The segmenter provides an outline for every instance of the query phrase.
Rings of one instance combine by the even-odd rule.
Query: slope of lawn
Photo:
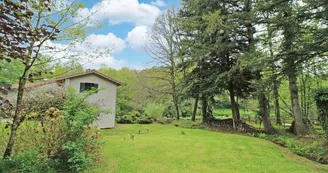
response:
[[[255,138],[239,135],[221,133],[195,129],[185,129],[173,126],[155,125],[117,125],[117,129],[103,131],[104,139],[105,143],[102,150],[102,161],[95,167],[91,167],[86,172],[99,173],[129,173],[133,172],[148,173],[181,173],[226,172],[244,172],[257,173],[264,172],[309,173],[324,172],[328,172],[328,166],[318,164],[295,155],[287,150],[267,141]],[[130,139],[129,134],[135,134],[135,140]],[[137,134],[140,129],[142,134]],[[146,133],[146,129],[149,129],[149,133]]]

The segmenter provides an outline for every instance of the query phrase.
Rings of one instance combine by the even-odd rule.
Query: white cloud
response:
[[[91,42],[92,47],[85,43],[79,44],[74,46],[70,44],[55,43],[48,41],[43,44],[43,46],[40,52],[44,55],[51,58],[51,62],[60,62],[64,63],[69,61],[73,59],[80,63],[84,68],[88,68],[97,69],[101,67],[101,64],[106,64],[106,65],[115,69],[119,69],[125,66],[127,66],[127,62],[124,60],[119,60],[112,56],[109,52],[107,48],[97,43]],[[96,38],[100,35],[95,35],[96,37],[92,36],[89,40],[94,40],[91,38]],[[106,39],[105,41],[99,43],[106,43]]]
[[[118,60],[114,57],[110,55],[106,56],[100,57],[96,59],[93,59],[95,60],[89,62],[84,65],[84,68],[89,69],[98,69],[100,68],[102,64],[104,64],[114,69],[120,69],[126,66],[127,66],[127,62],[124,60]]]
[[[135,50],[143,50],[147,42],[148,27],[146,26],[136,26],[134,29],[129,32],[128,33],[126,40],[131,48]]]
[[[72,49],[74,51],[82,51],[98,49],[111,49],[111,53],[117,53],[122,52],[122,51],[126,46],[125,41],[122,39],[117,37],[112,33],[108,33],[107,35],[99,34],[93,34],[89,35],[83,43],[79,45]]]
[[[137,0],[103,0],[96,4],[90,9],[85,8],[80,10],[78,16],[75,20],[80,20],[85,18],[91,15],[90,20],[93,22],[100,22],[107,19],[109,23],[114,24],[118,24],[124,22],[129,22],[133,23],[137,25],[152,25],[157,17],[160,13],[160,9],[156,6],[151,4],[141,3]]]
[[[154,0],[156,1],[152,1],[151,4],[159,7],[163,7],[167,6],[166,2],[163,1],[165,0]]]

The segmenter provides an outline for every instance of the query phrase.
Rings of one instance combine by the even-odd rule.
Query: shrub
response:
[[[137,121],[138,124],[151,124],[153,122],[152,118],[144,115],[144,116],[139,117]]]
[[[314,96],[318,111],[318,120],[322,126],[323,129],[326,133],[328,136],[328,88],[320,88],[316,90]]]
[[[259,136],[259,138],[263,139],[267,139],[268,138],[267,134],[263,133],[260,133]]]
[[[21,173],[30,172],[36,173],[37,172],[43,173],[42,172],[53,173],[57,172],[51,166],[49,159],[45,158],[41,159],[39,153],[35,151],[29,151],[27,152],[21,153],[15,156],[5,159],[0,159],[0,172],[17,172]]]
[[[135,123],[142,124],[151,124],[153,121],[154,120],[150,117],[146,115],[142,115],[140,112],[136,111],[133,111],[127,114],[128,115],[119,116],[116,118],[116,122],[122,124],[137,124]]]
[[[254,137],[256,137],[269,140],[281,146],[286,147],[291,151],[296,154],[321,163],[326,164],[328,163],[328,143],[323,142],[318,139],[314,140],[305,139],[305,142],[301,139],[294,137],[279,135],[267,135],[260,133],[253,133],[255,134],[250,134]]]
[[[55,115],[56,111],[52,113],[56,119],[56,116],[61,122],[57,125],[53,126],[60,128],[57,130],[64,132],[64,136],[58,139],[52,144],[60,146],[58,148],[54,148],[49,152],[48,150],[46,155],[50,156],[59,162],[59,168],[65,170],[76,171],[76,172],[84,170],[87,166],[87,165],[92,163],[92,161],[97,153],[100,144],[98,140],[97,140],[100,136],[100,132],[96,129],[92,128],[91,124],[95,121],[98,116],[102,113],[109,112],[100,109],[87,103],[85,100],[91,95],[97,92],[97,90],[93,89],[87,92],[81,94],[77,94],[73,89],[69,89],[68,96],[65,102],[62,113],[64,118],[61,120],[60,115]],[[49,126],[51,131],[48,132],[54,132],[51,126]],[[54,119],[50,119],[50,124],[52,120]],[[51,118],[53,116],[48,116]]]
[[[48,172],[48,170],[56,170],[53,172],[79,172],[84,170],[87,166],[92,164],[94,159],[98,156],[98,153],[101,142],[99,141],[100,131],[91,125],[101,113],[107,113],[108,111],[102,110],[89,104],[84,100],[98,90],[95,89],[81,94],[69,88],[65,102],[61,110],[53,107],[44,112],[39,112],[39,118],[36,116],[31,116],[32,120],[30,121],[26,121],[17,134],[16,144],[14,150],[16,154],[8,159],[2,161],[2,164],[7,165],[5,168],[11,170],[10,172]]]
[[[153,118],[154,119],[159,118],[157,117],[162,117],[165,111],[165,109],[166,109],[164,104],[156,103],[148,103],[145,108],[145,114],[148,116]]]
[[[122,115],[124,116],[120,116],[116,118],[116,122],[120,124],[135,124],[136,123],[132,118],[131,116],[127,115]]]
[[[194,109],[190,109],[193,107],[193,102],[192,104],[191,100],[185,100],[187,101],[183,101],[180,106],[181,116],[182,118],[183,116],[183,118],[192,116],[192,110]]]
[[[59,109],[62,109],[64,105],[66,97],[66,92],[61,88],[53,88],[51,89],[40,89],[36,90],[30,89],[27,90],[24,96],[21,113],[23,114],[21,115],[26,115],[34,113],[40,113],[44,112],[51,107],[55,107]],[[6,117],[4,118],[12,117],[14,112],[15,103],[16,103],[15,98],[11,98],[9,102],[13,104],[12,106],[2,107],[2,109],[0,109],[0,117]]]

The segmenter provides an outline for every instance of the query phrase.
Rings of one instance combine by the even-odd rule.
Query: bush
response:
[[[28,89],[24,95],[21,112],[22,115],[27,115],[33,113],[40,113],[44,112],[51,107],[55,107],[59,109],[62,109],[64,105],[66,97],[66,93],[63,88],[58,88],[46,89],[42,88],[37,90],[33,89]],[[16,98],[12,98],[10,97],[9,99],[13,106],[2,107],[2,109],[0,109],[0,117],[3,117],[8,118],[13,116],[15,104],[16,102]]]
[[[54,129],[52,128],[58,128],[58,133],[64,133],[64,135],[55,140],[52,146],[57,145],[57,147],[47,149],[47,155],[56,160],[58,160],[59,165],[56,165],[63,170],[68,170],[76,172],[84,170],[88,164],[92,164],[93,159],[95,158],[100,144],[97,139],[101,136],[99,130],[92,128],[92,124],[101,113],[107,112],[89,104],[85,101],[89,96],[97,92],[97,90],[95,89],[85,92],[81,94],[77,94],[73,89],[69,89],[68,95],[62,112],[64,117],[59,124],[52,126],[50,125],[48,128],[49,132],[53,133]],[[60,115],[55,115],[56,112],[53,112],[51,117],[49,118],[56,117],[60,120],[61,119]],[[54,119],[50,120],[50,124],[55,121]],[[58,136],[54,136],[55,139]]]
[[[124,115],[116,118],[116,122],[120,124],[133,124],[137,123],[133,120],[131,116],[127,115]]]
[[[67,98],[61,110],[53,107],[44,112],[38,112],[39,116],[31,116],[32,120],[24,123],[22,127],[18,130],[17,135],[16,144],[14,150],[15,155],[14,156],[2,161],[2,163],[6,169],[11,170],[7,172],[48,172],[48,170],[56,170],[52,172],[79,172],[84,170],[89,165],[93,164],[93,161],[98,155],[99,148],[101,143],[99,139],[100,135],[100,131],[91,125],[101,113],[107,113],[108,111],[102,110],[89,104],[85,101],[88,97],[97,91],[96,89],[81,94],[71,89],[68,90]]]
[[[154,119],[158,118],[159,117],[163,117],[163,113],[164,114],[166,108],[164,104],[156,103],[148,103],[146,107],[145,108],[145,114],[150,117]]]
[[[154,120],[150,117],[143,115],[145,116],[139,117],[139,119],[137,121],[138,124],[151,124],[153,121]]]
[[[136,111],[133,111],[127,114],[128,115],[119,116],[116,118],[116,122],[120,124],[151,124],[153,121],[154,120],[150,117],[146,115],[142,115],[140,112]]]
[[[16,172],[20,173],[31,172],[35,173],[40,172],[40,173],[45,172],[49,173],[53,173],[57,172],[51,167],[49,159],[45,158],[40,160],[38,152],[28,151],[12,157],[5,159],[0,159],[0,171],[1,173],[10,172]]]
[[[180,106],[181,116],[181,117],[185,118],[186,117],[191,117],[193,112],[191,111],[194,110],[190,108],[193,108],[194,105],[193,104],[191,101],[192,100],[185,100],[187,101],[183,101]]]
[[[316,90],[314,96],[318,111],[318,120],[320,123],[322,127],[326,134],[327,136],[328,134],[328,88],[320,88]]]
[[[328,143],[325,143],[320,140],[316,139],[317,140],[305,139],[301,139],[294,137],[287,136],[281,135],[275,134],[277,135],[268,135],[260,133],[253,133],[255,134],[250,134],[254,137],[256,137],[264,139],[269,140],[281,146],[286,147],[291,151],[296,154],[307,158],[320,163],[327,164],[328,162]]]

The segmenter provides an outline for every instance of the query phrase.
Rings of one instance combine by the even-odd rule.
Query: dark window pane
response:
[[[96,88],[97,90],[99,85],[94,83],[80,83],[80,92],[82,92],[86,90],[90,90],[92,88]]]

